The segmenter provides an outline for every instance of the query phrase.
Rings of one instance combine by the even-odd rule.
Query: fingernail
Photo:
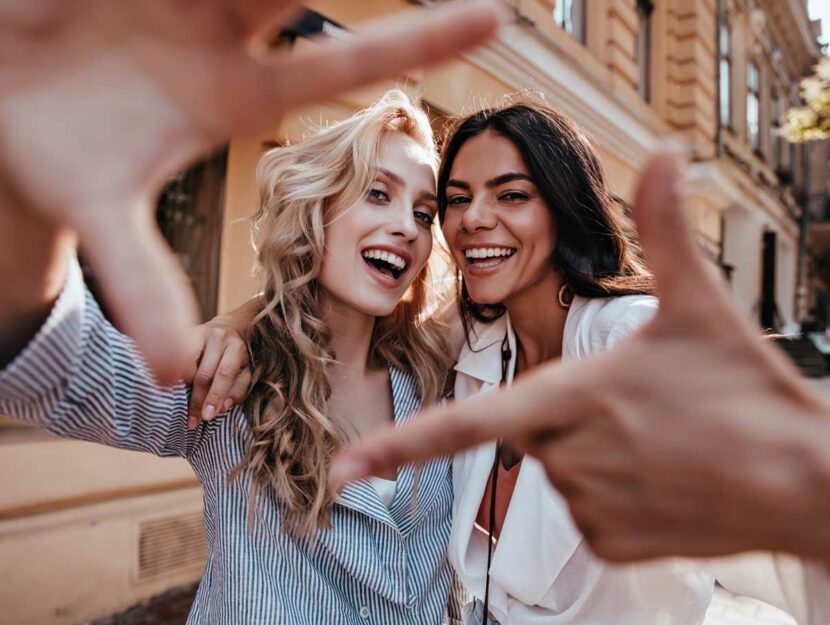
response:
[[[233,400],[230,398],[226,398],[223,405],[225,412],[229,411],[233,406],[234,404]]]
[[[216,411],[215,406],[208,404],[203,407],[202,414],[202,419],[208,421],[214,418]]]
[[[192,416],[188,416],[187,426],[188,430],[195,430],[198,424],[198,419],[195,417],[191,415]]]
[[[344,457],[334,459],[329,476],[329,480],[334,488],[339,488],[350,482],[366,476],[370,473],[370,468],[367,463],[354,458]]]

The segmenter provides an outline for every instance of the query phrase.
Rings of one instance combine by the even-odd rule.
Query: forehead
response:
[[[435,184],[434,158],[431,152],[411,137],[401,132],[390,132],[382,140],[378,154],[378,166],[387,169],[403,178],[407,185],[425,186],[432,189]]]
[[[527,167],[520,152],[514,143],[509,139],[492,131],[488,130],[464,142],[452,164],[451,177],[465,181],[478,180],[486,180],[507,172],[529,174]]]

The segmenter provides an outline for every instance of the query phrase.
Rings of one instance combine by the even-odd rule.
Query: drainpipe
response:
[[[800,318],[799,321],[803,320],[806,312],[806,306],[809,297],[807,281],[808,277],[809,241],[809,232],[811,200],[811,172],[810,143],[803,143],[803,163],[804,179],[800,205],[802,210],[800,225],[799,261],[797,267],[796,285],[798,297],[797,306],[797,314]]]
[[[720,71],[722,50],[720,33],[722,24],[724,24],[725,16],[724,0],[717,0],[716,9],[716,21],[715,40],[716,57],[715,62],[717,91],[716,89],[716,101],[715,105],[716,109],[716,159],[721,158],[723,151],[723,132],[720,107],[721,103],[721,80]]]

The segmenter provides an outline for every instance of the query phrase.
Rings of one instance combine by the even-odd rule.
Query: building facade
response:
[[[613,193],[630,203],[639,169],[661,138],[677,133],[694,147],[695,156],[685,194],[694,211],[702,245],[713,262],[721,265],[742,310],[771,328],[793,325],[806,306],[806,267],[798,261],[804,244],[801,203],[806,186],[827,189],[827,173],[810,170],[812,149],[788,146],[775,133],[784,110],[798,101],[798,79],[810,69],[820,52],[803,0],[515,0],[516,22],[490,44],[439,67],[411,72],[396,82],[380,85],[289,114],[280,125],[254,136],[234,138],[226,149],[170,183],[159,204],[159,221],[193,280],[205,316],[233,308],[257,291],[246,219],[257,203],[254,169],[263,149],[303,135],[311,127],[347,116],[396,83],[426,105],[438,129],[449,118],[501,100],[506,93],[529,92],[568,114],[591,136],[601,156]],[[10,621],[20,625],[75,624],[116,611],[173,586],[199,579],[205,550],[201,532],[201,499],[198,485],[186,462],[148,457],[55,438],[5,421],[0,422],[0,474],[7,476],[0,492],[0,600]],[[400,0],[322,0],[306,3],[315,13],[279,45],[312,46],[305,29],[339,37],[365,20],[406,9],[417,19],[420,3]]]

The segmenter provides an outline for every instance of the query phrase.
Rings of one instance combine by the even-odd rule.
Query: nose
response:
[[[486,198],[482,197],[480,198],[473,198],[465,210],[461,218],[460,224],[460,228],[468,232],[475,232],[481,230],[493,229],[496,225],[496,218]]]
[[[412,241],[419,235],[419,229],[411,207],[403,206],[395,211],[395,218],[388,223],[388,232],[393,236],[401,238],[407,241]]]

